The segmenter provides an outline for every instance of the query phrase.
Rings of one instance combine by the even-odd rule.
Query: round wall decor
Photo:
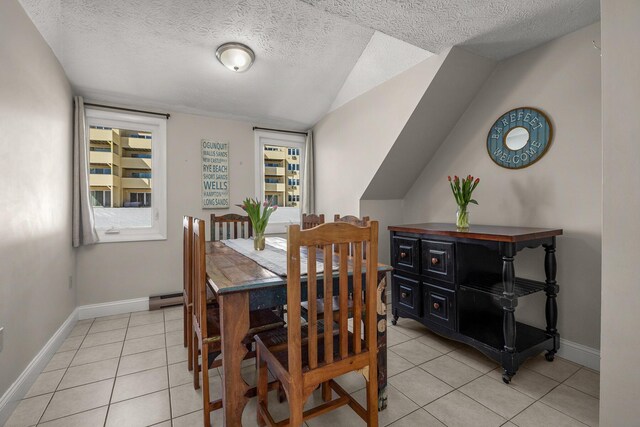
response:
[[[495,163],[502,167],[510,169],[518,169],[527,167],[539,160],[547,151],[552,141],[553,131],[549,118],[541,111],[530,107],[522,107],[505,112],[492,126],[487,137],[487,146],[488,154]]]

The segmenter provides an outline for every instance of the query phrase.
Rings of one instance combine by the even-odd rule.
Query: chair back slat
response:
[[[191,278],[193,273],[192,262],[193,230],[192,217],[188,216],[184,216],[183,219],[183,288],[185,296],[185,304],[191,304],[192,292],[192,280]]]
[[[354,245],[353,264],[354,262],[353,275],[353,324],[354,352],[357,354],[361,353],[362,319],[362,242],[356,242]]]
[[[324,363],[333,363],[333,315],[331,310],[333,297],[333,288],[332,265],[333,257],[331,245],[324,245],[323,252],[324,271],[323,274],[323,293],[324,315],[323,324],[324,322]]]
[[[367,266],[366,270],[365,307],[365,319],[367,339],[365,341],[366,348],[370,351],[377,351],[377,343],[376,339],[377,333],[377,312],[376,308],[377,286],[378,239],[378,226],[377,222],[372,222],[372,235],[370,241],[365,242],[365,255]]]
[[[302,219],[302,229],[305,230],[315,227],[319,225],[324,224],[325,220],[324,214],[318,214],[320,215],[312,214],[303,214]]]
[[[206,253],[205,230],[205,221],[195,218],[193,220],[193,271],[193,303],[194,329],[196,329],[201,337],[207,337],[207,307],[206,284],[206,262],[205,257]]]
[[[348,283],[349,279],[348,272],[349,243],[341,243],[339,246],[339,323],[340,345],[340,358],[347,358],[349,348],[348,343],[348,304],[349,294]],[[327,307],[324,311],[330,311]]]
[[[343,361],[362,356],[370,351],[377,351],[377,333],[376,320],[378,223],[374,221],[362,227],[346,223],[328,223],[302,232],[297,224],[289,227],[287,246],[288,268],[287,286],[289,374],[293,377],[301,374],[302,359],[300,307],[300,263],[306,246],[308,273],[307,279],[308,319],[308,367],[310,371],[329,369],[336,359]],[[321,275],[323,281],[321,298],[317,294],[318,283],[315,262],[319,249],[323,255],[324,271]],[[339,295],[337,299],[338,309],[337,330],[333,331],[334,317],[332,308],[334,280],[337,280]],[[349,284],[353,285],[353,335],[348,331],[349,303]],[[316,299],[324,305],[323,321],[325,330],[317,331],[320,324]],[[337,262],[337,279],[335,279],[333,266]],[[339,251],[336,256],[333,251],[336,245]],[[334,357],[334,338],[336,342],[336,352]],[[353,247],[353,256],[348,255]]]
[[[365,216],[361,219],[355,216],[351,215],[347,215],[342,217],[338,214],[334,214],[334,222],[342,222],[347,223],[361,227],[365,227],[370,220],[369,216]],[[350,247],[350,251],[349,256],[353,256],[354,252],[353,245]],[[338,248],[336,246],[335,250],[336,254],[338,252]]]
[[[230,214],[219,216],[211,213],[210,238],[211,241],[226,239],[249,238],[253,236],[253,231],[251,222],[248,216],[244,216],[236,214]],[[216,237],[216,223],[218,231]],[[238,228],[240,228],[240,234],[238,229]],[[245,234],[245,227],[247,231]]]
[[[317,258],[315,245],[308,248],[308,278],[307,282],[308,310],[308,329],[309,363],[310,368],[313,369],[318,366],[317,345],[318,326],[317,315],[317,279],[316,262],[314,262]]]

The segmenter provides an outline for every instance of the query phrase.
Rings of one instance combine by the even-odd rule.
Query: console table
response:
[[[556,236],[562,235],[562,229],[549,229],[472,225],[467,231],[458,231],[454,224],[426,223],[388,227],[391,233],[391,258],[394,271],[392,278],[392,322],[394,326],[400,316],[415,319],[442,336],[469,344],[502,365],[504,382],[509,383],[524,360],[546,350],[545,358],[551,362],[559,348],[560,338],[556,327],[558,316],[556,298],[559,289],[556,279]],[[546,293],[545,315],[546,329],[541,329],[516,321],[515,313],[519,298],[541,291]],[[514,257],[523,248],[535,248],[544,247],[544,267],[546,280],[541,282],[515,276]]]

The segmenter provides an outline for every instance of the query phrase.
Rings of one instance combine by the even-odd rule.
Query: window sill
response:
[[[107,243],[139,242],[150,241],[160,241],[167,240],[166,234],[159,233],[141,234],[128,234],[124,233],[120,234],[106,234],[103,232],[98,231],[98,235],[99,239],[98,244]]]
[[[300,225],[300,221],[296,222],[273,222],[268,224],[265,231],[265,235],[287,235],[287,227],[290,225]]]

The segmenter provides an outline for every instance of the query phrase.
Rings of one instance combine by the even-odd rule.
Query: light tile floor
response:
[[[13,413],[6,426],[83,426],[169,426],[177,427],[202,425],[201,392],[193,389],[191,376],[186,367],[187,352],[182,345],[182,307],[153,312],[141,312],[80,321]],[[388,379],[388,408],[379,414],[380,425],[398,427],[421,426],[571,426],[598,425],[599,373],[559,358],[550,364],[541,356],[528,360],[508,386],[501,381],[501,371],[496,364],[472,348],[438,337],[413,320],[400,319],[397,326],[389,326]],[[344,407],[307,422],[308,427],[330,426],[335,427],[365,425],[350,408]],[[364,380],[358,373],[339,378],[341,385],[361,403],[365,401]],[[288,416],[286,403],[278,404],[272,392],[270,407],[277,420]],[[255,425],[255,400],[251,399],[243,415],[243,425]],[[214,397],[219,396],[221,382],[218,370],[213,370],[210,377]],[[245,361],[244,376],[248,383],[255,381],[252,361]],[[220,410],[212,414],[213,426],[222,425]],[[321,402],[315,393],[306,406],[311,407]]]

